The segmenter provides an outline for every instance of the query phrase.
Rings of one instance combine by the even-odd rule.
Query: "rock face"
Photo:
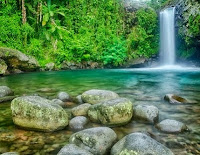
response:
[[[94,128],[86,129],[82,131],[76,133],[71,136],[69,142],[70,140],[70,143],[77,145],[77,146],[90,152],[93,154],[98,155],[103,155],[107,153],[112,146],[117,137],[116,133],[111,129],[107,127],[96,127],[98,128]]]
[[[7,68],[8,67],[4,60],[0,59],[0,75],[5,75],[6,74]]]
[[[147,122],[154,123],[158,120],[159,111],[157,107],[150,105],[139,105],[135,107],[134,110],[134,118],[137,120],[142,120]]]
[[[14,94],[13,92],[9,87],[5,86],[0,86],[0,99],[1,97],[10,96]]]
[[[82,130],[88,122],[88,119],[86,117],[82,116],[76,116],[78,117],[74,117],[74,118],[70,120],[69,125],[71,129],[76,130]]]
[[[188,130],[187,126],[181,122],[174,120],[167,119],[160,122],[160,123],[155,126],[160,130],[164,132],[171,133],[177,133],[182,132]]]
[[[72,144],[68,144],[62,148],[58,153],[57,155],[94,155],[89,152],[81,148],[76,146],[77,145]]]
[[[68,93],[64,92],[59,92],[57,96],[57,98],[64,102],[69,101],[70,97]]]
[[[45,65],[45,70],[50,71],[55,70],[55,64],[52,62]]]
[[[11,108],[12,112],[13,120],[15,124],[21,127],[39,131],[42,131],[49,132],[57,130],[62,129],[68,125],[68,116],[64,109],[58,105],[54,104],[49,100],[42,98],[38,96],[26,96],[22,97],[19,97],[14,99],[11,103]]]
[[[114,92],[106,90],[101,90],[93,89],[88,91],[87,91],[82,94],[82,99],[84,103],[88,103],[93,104],[99,103],[105,101],[106,101],[120,97],[118,96],[119,95]]]
[[[115,99],[107,101],[97,104],[91,106],[88,111],[88,115],[91,121],[92,120],[94,122],[102,123],[102,124],[111,126],[120,125],[124,124],[130,121],[132,117],[133,113],[133,105],[131,101],[125,98],[118,98],[116,99]]]
[[[11,70],[18,69],[22,71],[34,71],[38,69],[39,69],[39,63],[37,62],[35,58],[28,56],[17,50],[15,50],[13,49],[0,47],[0,59],[3,59],[7,65],[10,71]]]
[[[165,100],[172,104],[177,104],[188,103],[192,103],[195,101],[191,101],[176,95],[172,94],[166,94],[164,98]]]
[[[87,114],[88,110],[91,105],[91,104],[86,103],[84,104],[83,104],[73,108],[72,110],[72,114],[75,116],[87,116]]]
[[[114,145],[111,150],[111,155],[123,155],[127,154],[136,155],[173,155],[173,154],[170,149],[169,149],[155,140],[145,134],[137,132],[128,135],[123,138]]]

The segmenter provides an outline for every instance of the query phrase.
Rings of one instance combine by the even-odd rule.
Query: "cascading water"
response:
[[[175,53],[175,7],[170,7],[160,12],[160,62],[162,66],[171,66],[175,65],[176,54]]]

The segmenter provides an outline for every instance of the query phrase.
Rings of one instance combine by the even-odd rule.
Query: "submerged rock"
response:
[[[68,144],[66,145],[59,151],[57,155],[93,155],[93,154],[77,146],[73,144]]]
[[[10,101],[14,99],[15,98],[17,97],[15,96],[7,96],[3,97],[0,97],[0,103]]]
[[[84,103],[86,104],[82,104],[78,106],[73,108],[72,110],[72,114],[75,116],[87,116],[87,114],[88,110],[91,105],[92,104]]]
[[[176,104],[189,103],[197,103],[195,101],[191,101],[185,98],[172,94],[166,94],[164,98],[165,100],[172,104]]]
[[[66,104],[62,101],[59,99],[53,99],[52,102],[53,103],[58,105],[62,107],[66,107]]]
[[[164,132],[171,133],[177,133],[182,132],[188,130],[187,126],[181,122],[174,120],[167,119],[165,120],[164,120],[157,124],[156,127],[160,130]]]
[[[94,122],[98,122],[103,124],[112,126],[113,125],[119,125],[124,124],[130,121],[132,117],[133,113],[133,105],[131,101],[125,98],[119,98],[115,99],[107,101],[90,106],[90,107],[88,111],[88,115],[91,121],[92,120]]]
[[[57,96],[57,98],[64,102],[65,102],[69,101],[70,97],[68,93],[64,92],[59,92]]]
[[[158,120],[159,111],[157,107],[150,105],[139,105],[135,107],[134,110],[134,118],[137,120],[142,120],[147,122],[154,123]]]
[[[134,155],[173,155],[173,152],[169,149],[155,140],[143,133],[138,132],[127,135],[123,138],[114,145],[111,150],[111,155],[123,155],[127,154]]]
[[[64,109],[58,105],[54,104],[49,100],[42,98],[38,96],[23,96],[25,97],[20,97],[16,98],[11,102],[11,106],[13,121],[15,124],[21,127],[34,130],[40,131],[44,131],[49,132],[57,130],[62,129],[68,125],[68,116]]]
[[[9,87],[5,86],[0,86],[0,98],[3,97],[8,96],[12,96],[14,93],[13,92]]]
[[[87,91],[83,93],[81,97],[82,97],[83,102],[86,103],[94,104],[99,103],[105,101],[112,100],[110,99],[115,99],[119,97],[118,94],[117,94],[114,92],[106,90],[101,90],[93,89],[88,91]]]
[[[76,116],[78,117],[74,117],[74,118],[70,120],[69,125],[71,129],[76,130],[82,130],[88,122],[88,119],[86,117],[82,116]]]
[[[107,127],[99,127],[95,128],[92,128],[83,130],[76,133],[71,136],[69,142],[70,140],[70,143],[77,145],[77,146],[90,152],[93,154],[99,155],[103,155],[107,153],[112,146],[117,137],[116,133],[111,129]]]
[[[15,152],[8,152],[1,154],[2,155],[19,155],[19,153]]]

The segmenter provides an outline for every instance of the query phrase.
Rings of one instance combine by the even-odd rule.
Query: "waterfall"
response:
[[[160,61],[161,65],[168,66],[173,66],[175,63],[176,56],[175,51],[175,7],[170,7],[160,12]]]

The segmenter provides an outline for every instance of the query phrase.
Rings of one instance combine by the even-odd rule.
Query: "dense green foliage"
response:
[[[158,42],[159,38],[158,33],[158,24],[157,15],[154,10],[150,9],[141,9],[136,12],[136,24],[133,28],[131,33],[129,34],[128,39],[128,46],[130,53],[131,51],[130,55],[133,57],[142,57],[140,56],[148,57],[154,54],[158,51]]]
[[[127,19],[127,14],[124,10],[123,5],[120,0],[78,0],[74,1],[70,0],[63,1],[59,0],[36,0],[34,1],[26,0],[24,7],[27,12],[23,13],[23,5],[22,1],[8,0],[2,0],[0,3],[0,45],[17,49],[25,53],[36,57],[42,65],[52,61],[58,65],[65,61],[81,62],[90,60],[102,63],[105,65],[112,65],[116,66],[121,65],[129,58],[130,59],[140,56],[148,57],[158,52],[158,18],[156,12],[152,9],[141,9],[134,13]],[[21,22],[23,17],[26,17],[26,23]],[[131,22],[127,25],[125,20],[131,20]]]

